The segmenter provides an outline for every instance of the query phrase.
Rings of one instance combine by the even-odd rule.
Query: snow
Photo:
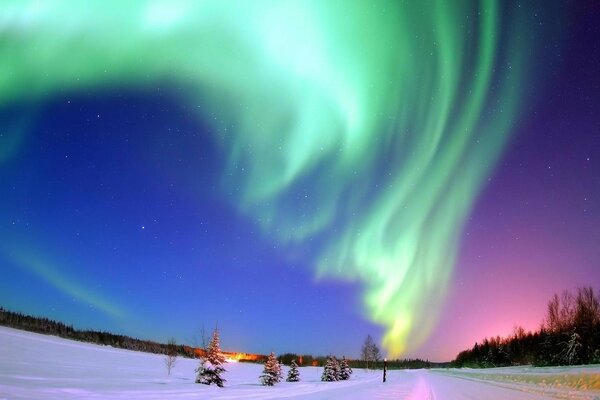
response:
[[[236,399],[339,399],[428,399],[444,400],[478,399],[527,400],[555,398],[566,399],[600,399],[600,366],[545,368],[517,367],[480,370],[467,369],[388,371],[387,382],[381,383],[381,371],[366,371],[356,368],[349,381],[321,382],[322,367],[299,367],[301,382],[281,382],[272,387],[263,387],[258,380],[264,365],[245,363],[225,363],[225,389],[193,383],[198,360],[179,358],[169,377],[164,362],[164,356],[117,349],[0,327],[0,399],[213,399],[217,400]]]

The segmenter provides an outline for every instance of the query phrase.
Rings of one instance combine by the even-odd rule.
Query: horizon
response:
[[[7,310],[39,315],[70,325],[163,342],[174,336],[178,343],[194,342],[203,327],[219,326],[223,349],[261,354],[359,355],[364,338],[370,334],[386,356],[445,362],[487,337],[508,336],[517,325],[530,332],[540,328],[551,295],[597,282],[600,259],[600,78],[600,9],[587,4],[489,1],[435,5],[355,2],[348,8],[336,3],[208,2],[175,6],[144,0],[124,10],[115,2],[33,7],[33,3],[7,1],[0,23],[8,44],[1,47],[4,80],[0,79],[0,267],[0,302]]]
[[[17,314],[36,319],[48,319],[52,322],[69,326],[76,331],[81,332],[85,331],[104,332],[113,335],[122,335],[135,340],[146,341],[151,341],[166,346],[168,341],[172,338],[163,339],[140,336],[130,336],[118,331],[109,331],[87,327],[78,326],[49,318],[43,315],[34,315],[21,312],[21,311],[8,309],[0,304],[0,311]],[[278,357],[285,355],[293,354],[300,357],[305,356],[312,356],[316,358],[326,358],[332,355],[339,358],[345,357],[351,360],[361,360],[360,356],[344,354],[318,354],[309,352],[303,353],[291,350],[279,352],[274,354]],[[434,364],[446,364],[455,360],[456,356],[446,360],[431,360],[426,358],[414,357],[408,357],[390,358],[382,355],[380,361],[385,358],[389,361],[419,360],[430,362]],[[258,356],[266,356],[270,353],[260,353],[245,349],[231,349],[223,346],[222,353],[259,355]],[[193,337],[190,341],[180,341],[175,338],[176,344],[193,348],[194,349],[203,349],[201,343],[197,343],[200,339]],[[515,332],[511,332],[504,335],[500,334],[482,338],[474,342],[480,344],[484,341],[498,337],[503,338],[508,338]],[[1,324],[0,326],[6,326],[13,329],[28,331],[38,333],[35,329],[28,329]],[[530,330],[523,328],[526,334],[539,332],[539,330]],[[203,331],[209,336],[218,327],[212,329]],[[543,317],[540,327],[542,326],[545,319]],[[61,336],[49,333],[44,333],[54,336]],[[222,332],[219,329],[219,335],[222,336]],[[458,351],[468,350],[470,348],[466,348]],[[523,326],[515,325],[515,328]]]
[[[62,321],[50,319],[42,315],[32,315],[13,310],[6,309],[0,304],[0,311],[9,313],[18,314],[24,317],[36,319],[47,319],[56,324],[62,324],[78,332],[90,331],[95,332],[101,332],[117,336],[125,336],[131,339],[143,341],[149,341],[157,343],[161,345],[167,346],[169,340],[174,338],[170,338],[166,340],[154,339],[146,337],[133,337],[125,335],[121,332],[115,332],[82,327],[77,326],[65,323]],[[362,360],[361,356],[349,356],[346,354],[325,354],[303,353],[292,351],[285,351],[275,354],[278,358],[282,356],[294,355],[299,357],[310,356],[316,358],[326,358],[330,356],[334,356],[338,358],[344,357],[350,360]],[[417,360],[429,362],[433,364],[447,364],[452,362],[456,357],[450,360],[434,360],[424,359],[417,357],[402,357],[393,359],[383,356],[378,361],[386,360],[391,362],[402,361]],[[232,349],[225,347],[221,350],[223,354],[244,354],[262,357],[267,357],[269,353],[259,353],[246,349]],[[13,329],[56,336],[74,340],[70,337],[66,337],[50,333],[39,332],[35,329],[29,328],[28,329],[4,323],[0,325]],[[182,346],[189,347],[195,350],[203,349],[202,343],[196,343],[184,342],[175,340],[176,346]],[[485,337],[475,343],[480,343],[491,338]],[[198,341],[195,337],[191,342]],[[526,331],[526,333],[535,333],[532,331]],[[507,334],[501,338],[510,337]]]

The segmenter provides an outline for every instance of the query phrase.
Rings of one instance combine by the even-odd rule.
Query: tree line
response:
[[[546,316],[541,324],[540,329],[534,332],[527,332],[521,327],[515,328],[513,334],[507,337],[486,338],[480,343],[475,343],[473,348],[460,352],[452,364],[458,367],[495,367],[517,365],[549,366],[600,363],[600,295],[595,294],[592,287],[579,288],[575,293],[564,291],[561,295],[555,294],[548,303]]]
[[[176,344],[173,338],[167,343],[162,343],[134,338],[124,335],[115,334],[103,331],[77,329],[70,325],[43,317],[32,316],[6,310],[0,306],[0,325],[33,332],[57,336],[78,341],[111,346],[117,348],[167,355],[167,368],[170,372],[176,356],[192,358],[197,356],[194,351],[194,347]],[[347,359],[348,365],[352,368],[362,368],[383,369],[383,364],[379,350],[369,335],[361,352],[361,359]],[[330,356],[316,356],[308,354],[285,353],[276,358],[283,365],[290,366],[293,360],[300,366],[325,366]],[[428,368],[443,365],[441,364],[433,364],[428,361],[419,359],[404,359],[400,360],[388,360],[388,369],[405,369]],[[256,362],[266,362],[267,356],[258,356]]]
[[[345,359],[350,368],[383,369],[384,363],[380,350],[370,335],[368,335],[365,340],[361,348],[360,358],[356,359]],[[278,362],[284,365],[290,365],[294,359],[299,366],[325,366],[329,360],[331,356],[315,356],[306,354],[284,353],[277,357]],[[434,363],[427,360],[416,358],[409,358],[405,359],[399,359],[387,360],[387,369],[409,369],[436,368],[447,367],[450,363]]]
[[[111,346],[117,348],[159,354],[175,354],[186,357],[194,358],[194,350],[191,346],[177,345],[173,341],[166,344],[160,343],[153,341],[134,338],[128,336],[93,330],[80,330],[73,328],[73,326],[42,317],[36,317],[6,310],[0,306],[0,325],[33,332],[52,335],[73,340]]]
[[[292,361],[295,360],[298,366],[317,366],[321,367],[325,366],[329,358],[328,356],[315,356],[306,354],[286,353],[277,357],[277,360],[283,365],[290,366]],[[399,359],[387,360],[387,369],[409,369],[438,368],[447,367],[450,363],[437,363],[417,358],[409,358],[405,359]],[[355,369],[364,368],[375,369],[383,369],[383,359],[379,358],[375,360],[366,361],[362,358],[358,359],[347,359],[349,366]],[[240,362],[254,362],[248,361],[240,360]]]

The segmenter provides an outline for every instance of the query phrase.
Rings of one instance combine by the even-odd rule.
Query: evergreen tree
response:
[[[297,382],[300,380],[299,377],[299,373],[298,366],[296,363],[295,359],[291,361],[291,362],[286,381],[289,382]]]
[[[575,365],[581,363],[580,354],[582,346],[581,342],[581,338],[579,334],[574,331],[569,340],[566,344],[565,353],[565,362],[569,365]]]
[[[267,386],[272,386],[281,381],[282,377],[282,373],[280,364],[272,351],[264,365],[263,373],[260,378],[262,385]]]
[[[600,349],[596,349],[593,354],[593,357],[591,362],[594,364],[600,364]]]
[[[334,363],[334,369],[336,380],[341,380],[341,369],[340,364],[336,357],[334,355],[333,359]]]
[[[353,372],[344,356],[340,363],[340,380],[348,380]]]
[[[329,357],[324,367],[324,370],[322,374],[321,381],[339,381],[339,376],[340,368],[337,362],[334,357]]]
[[[209,385],[214,383],[219,387],[223,387],[225,380],[220,375],[227,370],[225,370],[222,365],[226,362],[220,348],[220,342],[218,329],[215,328],[212,338],[207,349],[205,349],[205,355],[201,359],[199,367],[196,370],[197,374],[196,383],[199,383]]]

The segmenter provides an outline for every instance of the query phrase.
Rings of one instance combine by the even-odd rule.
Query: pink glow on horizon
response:
[[[516,326],[521,326],[527,331],[538,331],[545,316],[547,304],[553,294],[591,284],[584,274],[574,275],[568,267],[572,262],[582,266],[593,261],[582,259],[575,243],[559,241],[551,230],[535,225],[527,225],[527,221],[508,221],[501,217],[485,226],[486,234],[480,234],[481,226],[470,227],[462,248],[448,300],[440,316],[440,322],[431,337],[420,350],[407,356],[425,358],[435,361],[450,361],[461,351],[470,348],[477,342],[481,343],[483,339],[499,336],[504,337],[512,334]]]

